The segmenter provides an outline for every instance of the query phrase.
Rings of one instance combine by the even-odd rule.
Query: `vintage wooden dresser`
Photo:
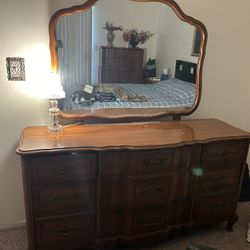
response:
[[[99,82],[106,83],[141,83],[143,76],[143,70],[144,50],[141,48],[132,48],[112,47],[108,47],[102,46],[100,49],[100,63]]]
[[[206,120],[194,120],[122,124],[90,125],[74,125],[65,127],[62,132],[55,134],[50,134],[45,126],[28,127],[23,130],[17,152],[21,156],[29,245],[29,250],[79,249],[94,248],[99,249],[105,245],[125,244],[129,246],[140,245],[146,245],[159,240],[176,231],[193,228],[203,225],[227,221],[228,230],[232,230],[233,224],[237,221],[236,210],[240,187],[248,150],[250,134],[218,120],[210,119]]]

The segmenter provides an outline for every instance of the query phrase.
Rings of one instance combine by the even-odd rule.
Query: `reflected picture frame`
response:
[[[201,35],[200,31],[196,28],[195,28],[193,36],[193,43],[191,55],[193,56],[197,56],[197,58],[200,54],[201,37]]]

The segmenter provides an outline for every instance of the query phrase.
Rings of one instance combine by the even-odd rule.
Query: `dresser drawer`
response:
[[[121,211],[108,211],[101,213],[100,220],[101,221],[100,226],[100,237],[125,236],[139,234],[157,231],[162,230],[166,228],[166,224],[167,208],[152,208],[150,209],[135,210]]]
[[[36,217],[56,215],[65,214],[70,214],[78,212],[93,211],[95,208],[95,200],[96,194],[95,189],[95,182],[86,181],[83,183],[73,183],[58,185],[42,185],[34,186],[33,194],[34,212]]]
[[[43,250],[52,249],[69,249],[90,248],[93,243],[95,228],[95,219],[93,214],[87,214],[83,216],[65,217],[55,219],[36,221],[35,226],[36,249],[45,249]]]
[[[173,180],[172,176],[166,176],[164,177],[145,178],[127,177],[116,177],[104,178],[101,183],[100,206],[102,210],[109,209],[130,208],[134,208],[150,206],[158,204],[166,204],[167,201],[171,199],[171,188]]]
[[[204,169],[203,175],[199,177],[198,182],[197,188],[197,192],[198,194],[205,193],[217,192],[218,190],[223,191],[233,191],[235,188],[238,181],[239,180],[240,168],[230,168],[226,169],[218,169],[215,171],[208,170]]]
[[[195,204],[193,217],[194,221],[209,221],[210,219],[223,218],[227,218],[232,212],[233,193],[222,193],[220,194],[212,195],[198,198]]]
[[[104,66],[112,68],[139,68],[137,67],[143,68],[143,56],[144,50],[139,48],[134,49],[118,48],[104,48],[104,46],[101,50],[102,54],[102,66]]]
[[[103,157],[102,161],[103,167],[103,176],[122,175],[139,175],[155,173],[167,173],[173,171],[176,164],[176,152],[179,150],[162,150],[152,151],[124,151],[123,152],[119,151],[107,152],[103,153]]]
[[[138,83],[142,82],[143,70],[143,68],[136,69],[134,68],[120,68],[112,67],[110,68],[104,68],[102,74],[102,80],[103,82],[114,83],[133,83],[138,82]]]
[[[233,142],[229,142],[211,143],[204,146],[203,149],[201,164],[202,167],[218,168],[222,168],[226,169],[229,167],[240,167],[241,165],[245,160],[248,147],[248,142],[246,141],[235,141]]]
[[[51,182],[55,183],[57,181],[64,181],[79,180],[87,178],[92,178],[96,176],[97,162],[95,154],[82,154],[72,153],[65,155],[58,155],[42,157],[37,157],[31,158],[30,162],[31,166],[32,179],[33,183],[44,183]]]

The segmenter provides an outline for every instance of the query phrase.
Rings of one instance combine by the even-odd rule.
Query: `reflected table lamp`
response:
[[[49,100],[49,107],[50,123],[48,126],[49,133],[50,132],[55,133],[61,130],[62,130],[63,126],[59,124],[58,116],[59,116],[60,111],[58,107],[58,99],[66,98],[65,97],[65,93],[59,80],[58,80],[55,75],[54,79],[49,88],[47,97]]]

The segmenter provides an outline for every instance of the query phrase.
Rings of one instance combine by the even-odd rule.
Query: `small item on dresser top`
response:
[[[250,174],[248,164],[246,164],[244,173],[243,180],[242,184],[241,189],[239,200],[241,202],[245,202],[250,201]]]
[[[156,60],[154,59],[149,58],[145,66],[144,75],[145,78],[151,77],[155,77],[156,75]]]
[[[168,80],[169,78],[168,72],[166,68],[164,68],[163,70],[163,74],[162,72],[160,80]]]
[[[72,101],[73,102],[77,104],[81,104],[92,105],[95,101],[95,97],[93,95],[93,86],[86,84],[83,89],[84,90],[79,90],[74,92],[71,97]]]
[[[116,95],[114,93],[110,92],[102,91],[98,91],[96,94],[95,98],[97,101],[104,102],[112,102],[116,101]]]
[[[147,77],[149,78],[144,78],[144,79],[143,83],[147,83],[145,84],[151,83],[155,83],[160,82],[161,79],[158,77]]]

